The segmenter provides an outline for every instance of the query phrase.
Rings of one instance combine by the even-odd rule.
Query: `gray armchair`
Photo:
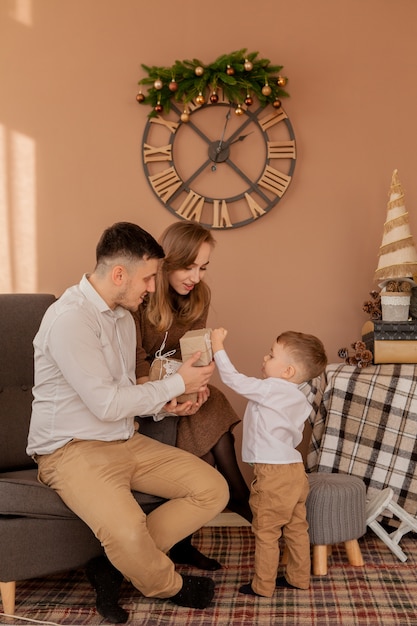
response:
[[[92,532],[63,502],[56,492],[38,482],[36,465],[25,453],[31,410],[33,378],[33,347],[32,342],[44,313],[56,297],[46,294],[0,294],[0,589],[4,613],[14,614],[16,581],[40,577],[83,566],[89,559],[102,553],[101,545]],[[175,446],[177,422],[175,418],[156,423],[150,418],[140,418],[140,432]],[[163,500],[134,491],[134,496],[147,514]]]

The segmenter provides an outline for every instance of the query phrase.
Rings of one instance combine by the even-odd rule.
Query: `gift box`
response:
[[[362,329],[362,338],[367,347],[373,354],[373,361],[375,364],[386,363],[417,363],[417,320],[407,321],[391,322],[379,321],[369,321],[365,323]]]
[[[149,376],[149,380],[154,381],[161,380],[171,375],[176,372],[182,364],[182,361],[175,359],[164,357],[163,356],[155,358],[151,365]],[[183,394],[176,399],[179,404],[187,401],[197,402],[197,393],[191,393],[189,394]]]
[[[180,345],[182,357],[182,360],[185,361],[198,351],[200,351],[201,355],[199,359],[195,364],[197,366],[204,366],[210,364],[213,358],[211,344],[211,329],[202,329],[192,330],[185,333],[180,339]]]

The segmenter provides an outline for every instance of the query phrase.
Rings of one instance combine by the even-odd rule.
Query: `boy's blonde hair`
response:
[[[304,382],[308,381],[322,374],[327,364],[327,356],[322,342],[316,337],[309,334],[293,331],[287,331],[280,334],[277,338],[277,343],[283,345],[294,360],[300,367]]]

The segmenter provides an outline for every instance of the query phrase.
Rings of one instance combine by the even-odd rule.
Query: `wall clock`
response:
[[[174,102],[168,115],[149,117],[144,131],[142,146],[142,159],[146,178],[159,201],[178,218],[197,221],[209,229],[231,229],[247,225],[266,215],[281,199],[287,191],[291,182],[296,162],[296,146],[294,132],[289,119],[282,107],[262,106],[254,101],[253,106],[245,108],[231,103],[220,95],[216,104],[199,104],[194,101],[188,102],[187,116]]]

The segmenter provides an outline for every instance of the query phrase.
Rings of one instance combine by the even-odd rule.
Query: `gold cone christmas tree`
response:
[[[404,193],[398,177],[398,171],[394,170],[392,177],[389,199],[387,207],[387,217],[384,227],[383,237],[379,252],[379,260],[375,275],[375,281],[398,280],[405,278],[411,278],[417,274],[417,255],[410,229],[408,215],[405,206]]]

